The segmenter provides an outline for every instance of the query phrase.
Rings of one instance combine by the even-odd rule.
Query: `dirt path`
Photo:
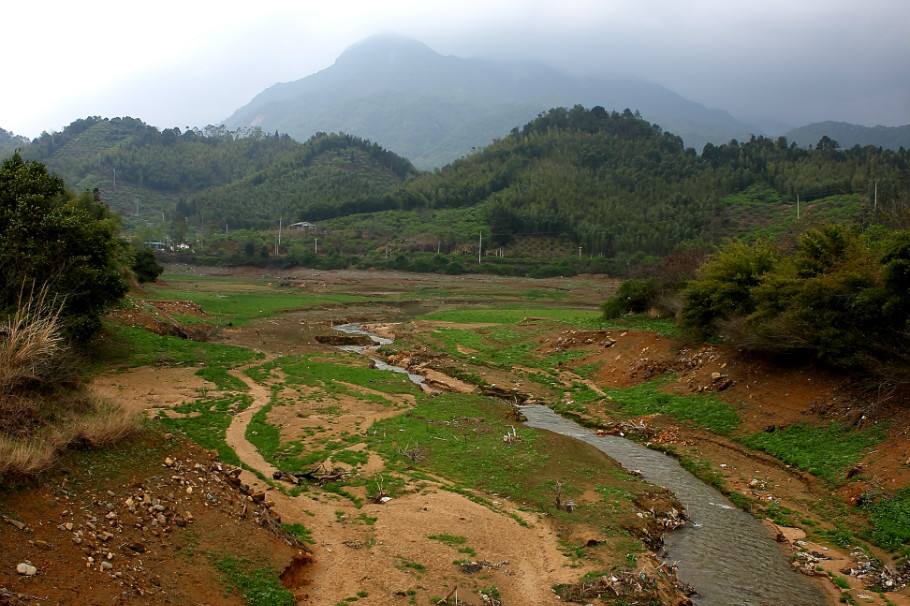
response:
[[[272,478],[277,469],[265,460],[254,445],[249,442],[246,437],[246,430],[254,414],[271,401],[271,393],[269,388],[256,382],[241,370],[236,369],[229,371],[229,374],[242,381],[247,385],[252,401],[249,407],[233,416],[231,423],[227,429],[225,438],[228,446],[232,448],[244,464],[268,477]]]

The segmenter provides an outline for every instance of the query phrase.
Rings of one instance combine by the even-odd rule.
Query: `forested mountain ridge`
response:
[[[610,77],[575,77],[535,62],[499,62],[442,55],[414,40],[392,36],[374,36],[344,51],[332,66],[302,79],[269,87],[224,122],[229,127],[260,127],[269,131],[278,130],[302,141],[318,131],[340,131],[368,138],[410,159],[421,169],[441,166],[505,134],[516,125],[523,124],[551,107],[579,104],[604,106],[615,109],[636,108],[649,119],[682,136],[688,145],[701,149],[707,140],[717,143],[747,136],[755,130],[724,112],[706,108],[658,85],[630,79]]]
[[[564,258],[571,256],[610,260],[611,268],[659,258],[683,249],[705,249],[731,235],[777,236],[804,228],[809,223],[858,220],[872,204],[875,182],[881,210],[910,202],[910,150],[892,151],[869,147],[843,150],[826,137],[810,150],[782,139],[753,138],[719,145],[707,144],[700,156],[678,137],[632,113],[577,106],[550,110],[488,146],[433,172],[418,173],[410,162],[375,144],[349,135],[320,133],[301,145],[288,136],[252,131],[156,129],[130,118],[79,120],[60,133],[42,135],[24,150],[24,156],[45,161],[77,191],[99,187],[102,198],[125,216],[129,228],[143,228],[142,239],[169,239],[211,246],[224,239],[228,250],[236,251],[235,230],[260,230],[260,234],[239,234],[244,249],[275,251],[269,229],[299,220],[319,221],[321,250],[343,267],[345,258],[388,258],[389,254],[421,251],[473,255],[481,232],[487,247],[502,249],[508,258]],[[220,256],[217,247],[205,254]]]
[[[863,146],[870,145],[887,149],[896,150],[902,147],[910,150],[910,124],[901,126],[869,126],[833,121],[826,121],[809,124],[792,130],[785,134],[786,138],[802,146],[815,145],[822,137],[826,136],[837,142],[844,148],[849,148],[856,145]]]
[[[27,138],[17,135],[0,127],[0,160],[11,154],[17,149],[25,147],[30,142]]]
[[[833,214],[858,211],[860,202],[871,199],[874,179],[882,202],[904,200],[910,190],[910,153],[868,148],[839,150],[824,141],[809,151],[781,139],[754,138],[744,143],[734,141],[720,146],[708,144],[700,157],[684,145],[681,139],[627,111],[622,113],[580,107],[554,109],[484,149],[435,172],[422,175],[388,198],[402,208],[461,208],[484,204],[494,241],[505,243],[522,234],[564,234],[589,252],[606,256],[636,254],[663,255],[684,243],[713,242],[742,228],[759,228],[776,214],[794,214],[797,194],[804,205],[834,197],[831,204],[819,206],[819,212]],[[767,207],[764,219],[756,211],[755,204]]]
[[[283,199],[300,199],[305,189],[309,203],[321,202],[323,191],[312,186],[311,180],[338,180],[337,170],[329,176],[329,162],[317,161],[321,155],[345,153],[361,160],[345,168],[346,192],[352,196],[372,194],[393,185],[414,169],[409,162],[359,138],[322,133],[308,142],[300,143],[285,135],[267,134],[258,129],[230,131],[223,127],[181,130],[177,128],[159,130],[137,119],[88,117],[74,122],[58,133],[44,133],[21,151],[25,158],[39,160],[65,179],[69,187],[77,191],[99,189],[104,200],[134,224],[153,223],[174,219],[176,207],[193,208],[193,197],[208,190],[233,184],[269,181],[271,185],[281,182]],[[254,215],[274,201],[269,196],[245,197],[241,214],[236,217],[238,224],[248,225],[245,214]],[[204,219],[224,226],[224,212],[203,214]],[[364,188],[362,192],[355,191],[358,184]],[[204,201],[199,208],[209,208]]]
[[[756,238],[793,236],[813,225],[877,221],[884,212],[910,208],[910,151],[893,151],[870,147],[841,150],[828,138],[807,150],[783,139],[756,138],[719,145],[708,144],[699,156],[680,139],[630,111],[608,112],[603,107],[554,108],[492,144],[441,169],[415,175],[382,195],[351,198],[337,205],[307,205],[300,218],[319,222],[319,258],[314,256],[312,239],[289,240],[288,248],[269,261],[270,252],[248,260],[240,251],[274,247],[274,233],[221,235],[210,241],[205,259],[343,267],[349,264],[458,272],[468,265],[487,271],[559,275],[574,271],[618,271],[678,255],[694,258],[728,237]],[[236,222],[244,207],[222,208]],[[477,254],[497,256],[480,267]],[[484,248],[478,251],[481,234]]]

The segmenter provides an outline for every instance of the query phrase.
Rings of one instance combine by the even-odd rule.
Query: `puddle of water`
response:
[[[682,468],[674,458],[618,436],[598,436],[591,431],[541,405],[521,406],[529,427],[547,430],[577,439],[597,448],[628,469],[640,471],[645,480],[668,489],[676,495],[693,521],[690,525],[665,535],[665,547],[661,555],[667,562],[677,562],[680,579],[694,586],[700,594],[692,600],[701,606],[820,606],[827,603],[820,589],[808,578],[792,569],[785,557],[762,523],[749,514],[733,506],[720,492],[704,483]]]

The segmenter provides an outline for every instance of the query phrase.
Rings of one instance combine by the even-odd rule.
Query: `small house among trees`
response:
[[[316,224],[306,221],[302,221],[289,225],[289,229],[299,231],[309,231],[316,230],[317,228]]]

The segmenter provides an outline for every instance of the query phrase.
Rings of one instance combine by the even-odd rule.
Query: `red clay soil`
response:
[[[215,564],[226,555],[241,558],[257,568],[268,567],[280,574],[296,555],[305,554],[294,541],[285,535],[267,503],[255,502],[229,470],[196,446],[147,434],[107,453],[68,454],[57,472],[50,473],[29,485],[0,495],[0,591],[0,604],[64,604],[68,605],[163,604],[244,604],[240,596],[228,594]],[[17,565],[28,562],[38,570],[33,577],[17,573]]]

